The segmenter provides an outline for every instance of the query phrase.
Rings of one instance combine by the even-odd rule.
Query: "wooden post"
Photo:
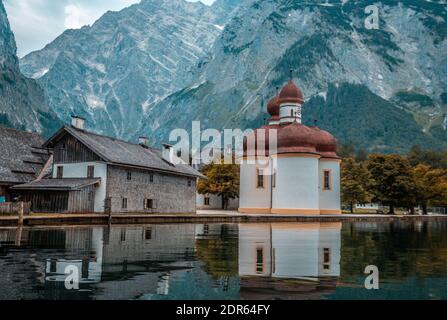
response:
[[[18,246],[18,248],[21,244],[22,233],[23,229],[23,225],[21,225],[19,224],[17,229],[16,231],[15,246]]]
[[[24,202],[19,202],[18,217],[18,225],[21,226],[23,225],[24,211]]]
[[[18,205],[18,226],[16,233],[15,244],[16,246],[20,246],[21,244],[21,240],[23,227],[24,211],[24,202],[19,202]]]

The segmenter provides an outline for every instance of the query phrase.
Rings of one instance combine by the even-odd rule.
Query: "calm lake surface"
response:
[[[310,223],[162,225],[91,227],[0,229],[0,299],[232,299],[447,299],[447,221],[442,222],[384,223],[363,222],[359,223]],[[364,270],[367,265],[376,265],[380,272],[378,290],[367,290],[364,286],[365,277]],[[79,290],[65,289],[66,270],[78,270],[80,281]]]

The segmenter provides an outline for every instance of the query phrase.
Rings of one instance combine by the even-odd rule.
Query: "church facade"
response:
[[[337,141],[330,133],[315,126],[306,126],[301,123],[302,107],[304,100],[302,92],[291,79],[274,99],[269,102],[267,108],[271,117],[266,125],[254,130],[252,134],[247,136],[244,142],[244,153],[240,168],[240,203],[239,212],[244,213],[301,214],[312,215],[341,214],[340,199],[340,166],[341,160],[337,155]]]

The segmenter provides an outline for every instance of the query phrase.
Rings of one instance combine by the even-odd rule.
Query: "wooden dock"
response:
[[[286,222],[349,222],[364,221],[379,222],[402,221],[447,221],[447,215],[378,215],[356,214],[330,215],[321,216],[301,215],[253,214],[223,213],[206,213],[200,212],[197,214],[120,214],[112,215],[111,221],[109,214],[33,214],[23,217],[23,226],[53,226],[76,225],[107,225],[110,223],[114,225],[139,224],[153,224],[186,223],[192,224],[199,223],[263,223]],[[0,226],[16,226],[20,224],[19,216],[0,216]]]

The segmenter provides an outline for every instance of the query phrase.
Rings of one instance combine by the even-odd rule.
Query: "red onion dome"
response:
[[[273,117],[274,116],[279,116],[279,112],[280,106],[278,99],[278,97],[277,96],[270,100],[267,106],[267,110],[269,114]]]
[[[277,152],[278,154],[285,153],[296,153],[294,152],[303,153],[317,153],[316,147],[318,142],[315,136],[315,131],[311,128],[301,124],[294,122],[283,127],[278,131]]]
[[[244,156],[250,155],[254,155],[258,154],[261,155],[269,155],[269,142],[270,130],[277,130],[281,127],[278,125],[266,125],[255,130],[249,134],[244,138],[243,146]],[[250,139],[250,145],[248,142]]]
[[[289,80],[289,82],[284,86],[279,95],[278,99],[280,104],[287,103],[296,103],[303,104],[304,100],[303,95],[300,89],[293,81],[294,80]]]
[[[318,152],[324,157],[337,157],[337,140],[333,135],[328,132],[317,127],[316,127],[311,128],[315,131],[315,136],[317,141],[317,145],[316,147]]]
[[[269,120],[269,122],[276,121],[278,121],[279,123],[280,119],[279,115],[276,115],[272,116]]]

